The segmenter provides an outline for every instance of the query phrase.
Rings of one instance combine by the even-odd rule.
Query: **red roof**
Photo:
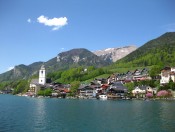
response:
[[[66,92],[66,93],[70,92],[70,90],[66,88],[59,88],[58,90],[61,92]]]
[[[101,87],[101,88],[106,89],[110,86],[107,84],[103,84]]]

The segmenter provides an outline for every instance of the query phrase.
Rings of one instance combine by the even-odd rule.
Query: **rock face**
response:
[[[127,47],[117,48],[109,48],[102,50],[95,51],[92,53],[96,54],[96,55],[101,57],[105,60],[106,60],[110,61],[115,62],[120,59],[124,57],[137,49],[137,47],[135,46],[125,46]]]
[[[58,54],[57,59],[57,63],[63,63],[61,64],[66,65],[70,64],[70,65],[74,64],[82,66],[82,65],[87,66],[93,65],[98,67],[103,66],[105,66],[109,64],[109,63],[104,60],[100,57],[96,55],[88,50],[83,48],[78,48],[80,49],[74,49],[64,52]]]

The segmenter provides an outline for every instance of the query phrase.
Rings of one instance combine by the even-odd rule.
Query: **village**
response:
[[[148,85],[141,85],[135,86],[130,92],[125,84],[132,83],[146,80],[150,80],[153,79],[149,76],[148,72],[149,72],[147,68],[139,69],[137,69],[133,71],[129,71],[125,73],[119,74],[113,74],[111,75],[107,78],[96,78],[88,84],[80,84],[76,92],[76,95],[72,96],[69,95],[71,86],[70,84],[65,84],[53,82],[49,79],[46,79],[46,70],[44,65],[42,65],[39,71],[39,78],[37,79],[32,79],[30,83],[29,90],[24,94],[19,94],[17,95],[24,96],[35,97],[39,98],[44,97],[65,98],[69,98],[90,99],[100,99],[104,100],[111,99],[122,99],[129,100],[134,98],[137,99],[148,99],[157,97],[162,98],[162,97],[167,98],[168,97],[175,98],[175,92],[172,90],[164,90],[158,91],[158,87],[152,87]],[[169,83],[170,79],[174,82],[175,82],[175,68],[171,67],[165,67],[159,72],[161,72],[159,77],[156,77],[157,80],[160,81],[160,85],[164,85],[168,83]],[[49,94],[44,94],[40,95],[38,92],[44,90],[42,91],[49,89],[47,88],[51,89],[51,93],[48,95]],[[3,91],[0,92],[3,93]]]

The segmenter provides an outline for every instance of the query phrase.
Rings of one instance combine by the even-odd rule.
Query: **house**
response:
[[[142,77],[141,80],[151,80],[151,77],[149,75],[149,70],[147,68],[143,68],[141,72]]]
[[[133,73],[130,71],[128,71],[125,75],[125,82],[131,82],[133,79]]]
[[[108,84],[118,81],[122,81],[126,83],[134,81],[149,80],[151,79],[148,73],[148,69],[146,68],[142,68],[144,69],[137,69],[134,71],[128,71],[125,73],[119,73],[115,75],[116,74],[112,74],[109,78],[108,76]]]
[[[175,81],[175,67],[171,67],[171,71],[170,75],[172,80],[173,80],[174,83]]]
[[[124,96],[127,92],[127,87],[125,87],[121,81],[117,81],[119,82],[115,82],[111,84],[108,91],[109,96],[110,94],[115,95],[119,97],[120,97]]]
[[[104,84],[100,86],[102,87],[101,88],[105,90],[110,87],[109,86],[108,84]]]
[[[135,90],[132,90],[132,92],[133,96],[137,96],[137,98],[140,97],[145,97],[147,86],[138,86],[133,89]]]
[[[67,97],[66,96],[70,91],[70,86],[71,88],[70,84],[55,83],[52,83],[53,95],[51,96],[56,97],[58,97],[59,96],[63,98]]]
[[[148,93],[156,94],[157,93],[157,89],[156,88],[152,88],[149,86],[141,85],[143,86],[138,86],[133,89],[135,90],[132,90],[133,97],[134,96],[141,97],[145,97],[145,94]]]
[[[91,82],[90,81],[90,86],[94,88],[100,88],[102,84],[101,83],[101,82],[95,80]]]
[[[34,94],[35,93],[37,93],[37,88],[39,84],[38,81],[39,83],[39,79],[32,79],[29,86],[31,88],[27,91]]]
[[[95,94],[95,90],[91,87],[87,85],[80,85],[80,87],[78,89],[79,97],[86,97],[90,98],[96,96]]]
[[[126,74],[124,73],[119,73],[121,74],[117,74],[116,77],[117,78],[116,81],[124,81],[126,77]]]
[[[142,70],[136,69],[133,73],[133,80],[138,80],[136,81],[143,80],[147,80],[152,78],[149,77],[148,70],[147,68],[143,68]]]
[[[169,83],[170,79],[174,82],[175,82],[175,67],[170,68],[172,67],[166,67],[161,70],[161,75],[160,84],[163,84],[161,85]]]
[[[12,89],[6,88],[5,90],[1,90],[0,93],[1,94],[11,94],[12,93]]]
[[[110,75],[107,79],[107,83],[109,84],[113,82],[117,81],[117,76],[114,74]]]
[[[108,89],[110,85],[106,84],[102,84],[101,87],[99,87],[95,89],[94,88],[96,96],[103,94],[106,94],[107,93],[107,89]]]
[[[142,78],[141,74],[141,70],[137,69],[133,72],[133,80],[140,80],[141,76]]]
[[[97,78],[93,81],[101,85],[104,84],[108,83],[107,82],[107,79],[103,78]]]

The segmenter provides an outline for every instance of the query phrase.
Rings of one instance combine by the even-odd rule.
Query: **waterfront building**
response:
[[[149,93],[153,94],[154,96],[157,92],[157,88],[153,88],[149,86],[143,85],[141,86],[137,86],[133,89],[135,90],[132,90],[132,92],[133,96],[140,97],[145,97],[146,94]]]
[[[37,92],[36,90],[39,83],[38,84],[38,79],[32,79],[30,83],[30,84],[29,88],[30,87],[29,91],[31,95]]]
[[[91,87],[87,85],[81,85],[78,89],[79,96],[80,98],[83,97],[89,97],[90,98],[94,96],[94,89]]]
[[[169,83],[170,79],[174,82],[175,82],[175,67],[170,68],[172,67],[166,67],[161,70],[161,75],[160,84],[163,84],[161,85]]]
[[[116,97],[122,98],[123,97],[127,94],[128,90],[127,91],[127,87],[125,87],[121,81],[116,81],[118,82],[113,82],[110,86],[108,90],[108,97],[110,97],[112,95]]]
[[[30,89],[28,90],[28,94],[31,95],[37,95],[37,93],[40,89],[40,87],[46,84],[46,71],[44,65],[42,65],[39,71],[39,78],[35,79],[32,79],[30,83],[30,87],[29,85]]]

